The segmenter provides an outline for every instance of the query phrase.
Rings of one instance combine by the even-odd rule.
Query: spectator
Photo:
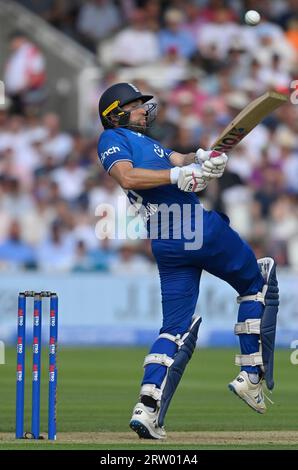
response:
[[[295,138],[289,134],[288,136],[284,135],[282,139],[280,137],[279,144],[280,152],[279,159],[281,166],[281,170],[284,177],[284,182],[285,188],[288,193],[294,193],[298,194],[298,150],[296,146]]]
[[[34,203],[32,196],[28,191],[27,188],[22,188],[19,179],[7,177],[5,181],[5,189],[4,193],[2,197],[2,202],[3,206],[12,217],[18,219],[25,213],[31,209]]]
[[[29,40],[25,34],[19,31],[15,31],[10,37],[10,46],[11,52],[6,62],[4,78],[4,82],[6,87],[6,91],[12,102],[11,106],[12,112],[23,115],[30,105],[39,107],[44,102],[46,95],[45,89],[46,77],[46,69],[44,56],[38,46]]]
[[[76,216],[74,222],[74,226],[72,230],[72,235],[78,245],[81,241],[87,251],[93,250],[97,247],[98,241],[95,232],[94,227],[91,223],[90,224],[91,220],[87,211],[83,210],[76,210]]]
[[[0,150],[1,152],[3,133],[5,138],[6,131],[6,128],[8,124],[8,113],[10,105],[10,100],[9,98],[4,96],[5,97],[0,99]]]
[[[235,40],[239,37],[240,29],[238,24],[234,21],[230,11],[225,8],[221,7],[215,9],[212,13],[212,20],[204,24],[198,29],[197,38],[197,42],[199,50],[204,56],[208,56],[207,52],[211,47],[216,48],[217,56],[224,60],[227,56],[228,50]]]
[[[195,132],[199,130],[200,120],[196,112],[193,104],[193,100],[191,92],[187,91],[183,91],[185,92],[181,92],[177,98],[176,104],[177,104],[176,108],[172,110],[171,117],[172,121],[178,126],[180,125],[184,128],[190,129],[193,133],[193,137],[189,144],[190,145],[194,144],[194,140]]]
[[[250,186],[255,190],[262,189],[266,185],[267,173],[268,170],[273,173],[275,173],[277,178],[281,179],[283,178],[282,174],[281,165],[279,161],[271,161],[268,147],[266,145],[263,149],[261,153],[261,157],[259,161],[250,161],[250,163],[252,170],[251,176],[249,180]]]
[[[271,58],[271,64],[266,67],[262,67],[260,71],[259,78],[260,82],[263,83],[265,89],[285,90],[287,93],[288,86],[291,81],[291,77],[289,72],[284,69],[281,64],[281,59],[278,54],[274,53]]]
[[[241,142],[237,147],[231,154],[228,163],[228,168],[231,172],[235,173],[244,181],[248,181],[250,178],[253,170],[253,166],[250,161],[249,157],[247,153],[247,147]]]
[[[275,54],[279,56],[281,69],[287,72],[292,71],[296,63],[296,53],[293,47],[286,39],[286,37],[280,27],[270,22],[261,22],[256,28],[259,44],[256,52],[256,56],[261,65],[269,67],[272,60],[272,56]]]
[[[195,137],[194,129],[190,126],[185,125],[177,126],[177,130],[175,138],[173,147],[175,148],[177,152],[185,154],[190,153],[192,150],[194,145]]]
[[[94,268],[93,262],[92,258],[88,255],[88,253],[86,245],[83,240],[78,240],[76,244],[75,250],[75,254],[73,264],[72,271],[77,272],[88,272],[92,271]]]
[[[56,113],[47,113],[43,119],[43,124],[46,130],[47,136],[42,146],[43,153],[49,155],[53,157],[57,163],[61,163],[72,150],[73,148],[73,141],[72,137],[68,134],[61,131],[60,126],[60,119]]]
[[[121,24],[121,20],[119,11],[114,4],[114,2],[109,0],[87,0],[81,7],[78,14],[77,23],[77,29],[80,35],[81,42],[95,53],[96,51],[96,47],[98,42],[117,30]]]
[[[287,40],[296,51],[297,54],[298,50],[298,12],[297,14],[297,18],[290,20],[287,31],[285,34],[285,36]]]
[[[82,36],[75,28],[79,11],[82,19],[84,10],[111,11],[115,6],[119,20],[115,37],[106,32],[102,35],[108,66],[114,61],[110,52],[116,44],[116,67],[106,69],[102,62],[103,77],[90,92],[88,101],[93,112],[85,136],[76,128],[70,133],[63,129],[56,112],[34,113],[25,105],[21,115],[15,115],[17,100],[7,98],[0,106],[0,244],[8,240],[12,221],[18,220],[22,242],[34,250],[38,247],[41,264],[46,269],[72,270],[74,265],[81,270],[108,270],[111,263],[122,258],[116,250],[123,241],[108,239],[98,242],[94,233],[98,220],[103,221],[103,215],[94,211],[103,203],[120,210],[115,213],[118,226],[125,230],[130,220],[119,197],[123,195],[110,178],[99,171],[95,137],[98,133],[97,100],[100,92],[114,82],[132,80],[143,90],[155,91],[161,110],[148,134],[168,147],[190,152],[198,147],[209,148],[226,124],[250,101],[271,87],[285,88],[295,76],[297,49],[295,45],[297,1],[277,2],[259,2],[256,9],[263,10],[261,24],[253,28],[242,24],[243,12],[238,2],[226,2],[211,0],[202,2],[177,0],[169,2],[124,0],[83,2],[79,0],[19,1],[65,32],[80,40]],[[208,187],[201,199],[206,208],[227,211],[237,229],[247,237],[262,239],[262,246],[254,245],[258,253],[275,253],[279,261],[293,266],[298,264],[296,255],[298,235],[286,229],[285,221],[281,221],[281,231],[273,230],[276,236],[272,237],[267,224],[279,224],[280,207],[292,210],[295,219],[298,190],[298,108],[289,101],[250,133],[229,156],[229,166],[224,178]],[[22,34],[11,41],[12,48],[6,73],[13,78],[13,83],[21,83],[26,51],[35,50],[36,58],[29,61],[33,79],[46,74],[44,60],[38,48]],[[161,56],[158,39],[165,31],[173,41]],[[196,56],[181,53],[180,48],[188,47],[195,40]],[[162,24],[164,13],[175,19],[172,29]],[[143,241],[129,258],[141,260],[140,247],[144,248]],[[177,40],[185,33],[191,36],[190,42]],[[53,222],[59,227],[57,236],[53,236]],[[50,245],[50,257],[42,248]],[[23,269],[23,264],[13,264],[14,269]],[[128,27],[123,28],[126,18],[130,18]],[[279,202],[285,196],[291,203]],[[90,30],[97,30],[99,21]],[[5,267],[13,265],[4,260]],[[44,65],[40,70],[37,66],[39,62]],[[52,263],[51,255],[58,260]]]
[[[143,257],[138,254],[138,248],[135,244],[126,242],[119,248],[118,256],[115,260],[111,262],[110,269],[111,272],[116,275],[124,275],[133,274],[138,275],[143,274],[150,274],[152,271],[152,264]]]
[[[183,6],[186,17],[183,24],[183,29],[189,32],[194,39],[197,35],[197,31],[200,26],[208,21],[202,14],[202,9],[195,0],[190,0],[192,1],[185,2]]]
[[[10,225],[8,237],[0,244],[0,263],[9,269],[31,268],[35,266],[35,254],[33,248],[28,244],[22,240],[20,225],[15,219]]]
[[[158,87],[162,89],[166,88],[171,89],[178,85],[181,80],[185,80],[188,76],[189,70],[189,66],[188,62],[185,58],[180,55],[178,49],[174,46],[170,46],[163,56],[153,65],[149,65],[145,68],[143,65],[143,69],[148,80],[154,88]]]
[[[53,173],[52,178],[58,185],[61,196],[68,201],[74,203],[79,197],[83,191],[84,187],[84,181],[87,175],[86,170],[80,167],[79,163],[77,158],[71,154],[66,158],[64,167],[56,169]]]
[[[4,143],[1,141],[5,151],[9,153],[9,163],[10,168],[15,167],[14,176],[15,177],[22,181],[24,186],[30,185],[31,178],[31,174],[38,164],[40,156],[38,149],[33,146],[31,140],[26,132],[24,117],[13,115],[9,121],[6,131],[7,131],[4,135]]]
[[[99,240],[97,247],[89,251],[89,255],[92,260],[92,264],[93,268],[97,271],[108,271],[111,265],[117,257],[116,253],[112,246],[110,238],[104,238],[101,240]]]
[[[277,12],[280,13],[276,15],[275,14],[273,18],[276,23],[280,25],[283,29],[287,31],[290,27],[290,23],[292,19],[297,19],[298,17],[298,7],[297,0],[288,0],[284,3],[283,7],[284,7],[281,12]]]
[[[169,147],[173,141],[174,136],[176,132],[176,126],[168,119],[167,112],[167,105],[166,101],[160,101],[158,107],[158,111],[157,116],[151,127],[149,128],[147,132],[150,137],[161,142],[164,146]]]
[[[47,203],[46,199],[39,198],[35,198],[35,204],[28,210],[24,212],[21,216],[20,222],[22,229],[23,237],[24,241],[32,246],[36,246],[42,242],[46,238],[49,231],[50,227],[53,222],[55,217],[55,213],[54,209],[50,207]]]
[[[74,242],[71,236],[63,231],[60,225],[56,223],[54,223],[51,228],[49,237],[37,246],[37,264],[39,269],[49,272],[56,271],[69,271],[72,267],[74,263]]]
[[[256,191],[254,196],[256,200],[260,205],[261,207],[262,217],[267,218],[270,212],[271,205],[275,202],[281,192],[280,183],[277,185],[280,179],[280,172],[279,174],[272,168],[265,168],[263,175],[264,181],[262,187],[257,191]]]
[[[149,29],[153,31],[158,31],[160,28],[161,19],[162,15],[162,6],[160,1],[158,0],[146,0],[144,5],[144,9]],[[122,5],[126,3],[125,0],[122,4]]]
[[[210,97],[202,87],[203,80],[202,73],[192,71],[188,71],[187,75],[173,90],[170,96],[170,102],[176,105],[178,104],[181,96],[190,96],[192,101],[193,107],[193,111],[195,111],[197,115],[201,117],[204,107],[207,103]]]
[[[189,58],[195,53],[196,49],[196,45],[193,37],[188,31],[183,28],[184,15],[180,10],[176,9],[168,9],[165,14],[165,27],[160,32],[159,37],[161,52],[163,56],[168,52],[170,48],[175,48],[180,56],[185,58]]]
[[[271,247],[277,250],[280,258],[279,260],[279,264],[283,265],[287,264],[287,243],[289,240],[296,239],[298,235],[298,221],[296,203],[289,195],[282,195],[273,203],[270,210],[271,222],[269,226],[269,230],[271,242]]]
[[[140,9],[134,10],[130,19],[130,25],[125,29],[116,35],[113,46],[112,56],[115,63],[119,65],[130,66],[143,65],[141,64],[151,63],[158,59],[159,55],[159,51],[158,42],[156,34],[148,29],[144,10]]]

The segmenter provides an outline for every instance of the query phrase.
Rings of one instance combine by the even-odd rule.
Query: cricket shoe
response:
[[[263,383],[262,377],[257,384],[253,384],[250,380],[247,372],[241,371],[237,377],[230,383],[229,382],[228,388],[249,405],[253,409],[258,412],[262,414],[266,412],[266,405],[264,400]]]
[[[142,403],[137,403],[134,408],[131,420],[129,425],[131,429],[137,433],[140,438],[147,439],[162,439],[166,438],[166,433],[163,427],[159,427],[157,423],[158,411],[149,411],[147,407]]]

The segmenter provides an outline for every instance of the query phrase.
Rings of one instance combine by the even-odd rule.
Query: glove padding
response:
[[[220,156],[211,158],[210,160],[206,160],[202,165],[202,171],[204,176],[208,178],[219,178],[223,175],[228,159],[227,155],[225,154],[221,154]]]
[[[205,177],[210,179],[215,178],[219,178],[223,175],[228,159],[227,154],[223,153],[219,155],[220,156],[209,158],[213,151],[204,151],[203,149],[199,149],[196,153],[196,162],[201,165],[202,172]]]
[[[201,167],[197,164],[191,164],[180,168],[177,185],[180,190],[187,192],[199,192],[205,189],[208,183],[208,181],[203,174]]]

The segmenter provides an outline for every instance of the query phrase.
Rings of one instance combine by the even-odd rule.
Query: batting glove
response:
[[[171,171],[171,181],[173,184],[177,184],[179,189],[186,192],[199,192],[206,188],[208,183],[208,179],[204,177],[203,173],[200,166],[196,164],[192,164],[182,167],[174,167]]]
[[[196,163],[201,166],[206,161],[210,159],[210,155],[212,154],[212,150],[208,151],[206,151],[200,148],[200,149],[197,150],[195,154],[195,163]]]
[[[199,149],[196,153],[195,161],[199,164],[201,164],[201,168],[204,176],[211,179],[214,178],[219,178],[223,175],[228,159],[227,155],[224,153],[219,154],[219,156],[215,157],[211,157],[212,151],[206,151]]]

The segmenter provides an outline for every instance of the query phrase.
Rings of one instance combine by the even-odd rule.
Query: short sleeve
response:
[[[132,155],[132,151],[129,144],[124,136],[116,134],[116,132],[110,131],[104,131],[99,140],[98,145],[98,155],[101,162],[105,170],[109,173],[114,164],[120,161],[128,161],[133,163]]]
[[[169,160],[170,157],[173,152],[174,154],[174,150],[167,148],[165,150],[165,154],[168,160]]]

